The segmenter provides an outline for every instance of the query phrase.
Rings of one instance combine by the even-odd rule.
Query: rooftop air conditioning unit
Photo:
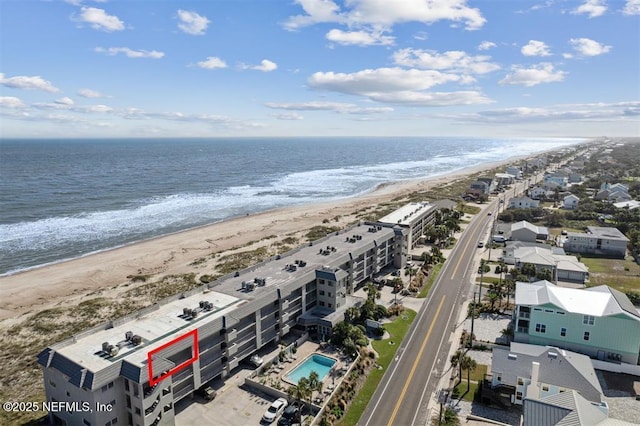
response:
[[[104,352],[108,352],[109,346],[110,346],[109,342],[103,342],[102,345],[102,349]]]

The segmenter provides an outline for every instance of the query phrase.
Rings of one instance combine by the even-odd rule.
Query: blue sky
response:
[[[0,0],[0,136],[5,137],[158,137],[275,136],[640,136],[640,0],[208,0],[196,1]]]

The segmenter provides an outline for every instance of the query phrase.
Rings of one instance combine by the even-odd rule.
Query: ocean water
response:
[[[539,152],[582,142],[582,139],[498,139],[385,137],[381,138],[278,138],[204,139],[30,140],[0,140],[0,274],[7,274],[234,217],[278,207],[350,197],[370,191],[381,183],[419,178],[443,174],[466,167]]]

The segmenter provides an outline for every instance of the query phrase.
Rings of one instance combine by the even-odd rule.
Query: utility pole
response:
[[[474,322],[476,306],[476,296],[477,292],[473,292],[473,298],[471,314],[471,335],[469,341],[468,348],[470,349],[472,348],[472,344],[474,332]]]

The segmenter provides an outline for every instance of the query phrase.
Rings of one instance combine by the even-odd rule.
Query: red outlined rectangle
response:
[[[199,358],[199,350],[197,329],[186,333],[166,343],[159,347],[147,352],[149,382],[149,386],[153,386],[169,376],[174,374],[179,371],[192,364]],[[153,355],[189,337],[193,337],[193,342],[192,357],[184,362],[176,366],[167,372],[154,379],[152,364]]]

